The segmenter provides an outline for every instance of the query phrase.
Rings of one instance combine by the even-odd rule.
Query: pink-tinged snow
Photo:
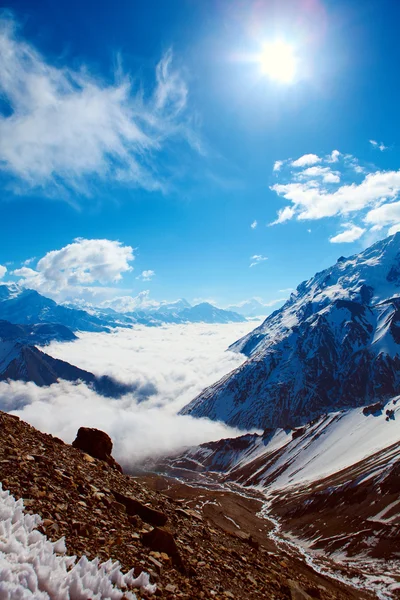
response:
[[[124,597],[128,600],[133,600],[137,598],[134,593],[127,591],[128,587],[139,588],[148,595],[154,594],[156,586],[150,585],[148,575],[142,572],[138,578],[134,578],[133,569],[124,575],[118,562],[108,561],[101,564],[98,558],[90,561],[85,557],[76,562],[76,557],[65,556],[66,550],[63,538],[54,543],[36,529],[41,524],[41,518],[37,515],[24,514],[22,499],[17,501],[8,492],[3,490],[0,482],[0,600],[88,600],[120,600]]]

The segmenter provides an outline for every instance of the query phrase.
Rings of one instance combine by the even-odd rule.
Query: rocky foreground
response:
[[[256,516],[262,502],[256,498],[249,499],[227,491],[218,491],[196,488],[153,475],[137,478],[121,473],[119,467],[108,453],[107,436],[96,445],[96,439],[89,440],[81,431],[75,444],[84,448],[85,452],[49,435],[41,433],[17,418],[0,411],[0,478],[4,489],[9,490],[17,499],[23,498],[27,512],[39,514],[43,518],[42,531],[54,542],[64,535],[68,553],[93,558],[118,560],[126,571],[134,567],[136,576],[144,570],[150,574],[151,582],[157,584],[156,596],[161,598],[212,599],[240,598],[282,600],[374,598],[373,594],[351,588],[316,573],[300,560],[282,551],[268,536],[271,523]],[[87,451],[104,459],[94,458]],[[139,599],[141,590],[135,590]]]

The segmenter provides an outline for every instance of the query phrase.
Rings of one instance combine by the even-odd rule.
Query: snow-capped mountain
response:
[[[235,312],[245,317],[250,317],[265,316],[271,312],[271,305],[266,304],[262,303],[258,298],[252,298],[235,305],[230,305],[225,309],[227,310]]]
[[[108,331],[110,327],[117,325],[112,319],[100,318],[85,311],[80,309],[63,306],[50,299],[43,296],[34,290],[26,289],[16,284],[0,284],[0,319],[8,321],[12,323],[21,324],[54,323],[63,325],[74,331],[78,330],[85,331]]]
[[[13,324],[7,321],[0,320],[0,339],[4,341],[9,341],[14,340],[29,345],[46,345],[54,341],[73,341],[78,337],[69,329],[63,325],[50,323],[40,323],[32,325]]]
[[[203,392],[183,409],[181,413],[218,420],[246,429],[253,427],[262,428],[291,427],[298,426],[333,410],[361,406],[373,401],[391,398],[400,392],[400,234],[396,234],[349,258],[340,258],[334,266],[318,273],[309,280],[301,283],[282,308],[271,314],[261,326],[231,346],[231,350],[246,354],[250,358],[243,365]]]
[[[106,307],[102,306],[98,307],[85,307],[88,313],[100,319],[113,320],[121,325],[138,324],[149,326],[156,326],[166,324],[202,323],[219,324],[246,321],[246,319],[237,313],[223,309],[218,308],[211,304],[206,302],[191,306],[184,298],[171,303],[162,303],[156,306],[151,305],[143,307],[139,307],[132,311],[117,312],[115,308],[111,308],[112,302],[108,302]],[[124,300],[123,305],[125,308],[129,306],[128,300],[123,299],[118,300]],[[114,306],[121,306],[120,301]]]

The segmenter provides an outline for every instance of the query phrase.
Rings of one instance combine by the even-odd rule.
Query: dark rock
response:
[[[135,499],[123,495],[118,492],[113,491],[114,496],[118,502],[124,505],[129,516],[138,516],[147,523],[154,526],[162,526],[166,524],[167,520],[167,516],[162,512],[149,507]]]
[[[173,536],[168,530],[160,527],[156,527],[151,531],[142,535],[142,543],[153,551],[164,552],[169,555],[177,568],[181,571],[185,570],[180,554]]]
[[[373,415],[377,415],[381,413],[384,407],[383,403],[378,402],[377,403],[366,406],[363,410],[363,414],[366,416]]]
[[[103,431],[93,428],[81,427],[78,431],[77,436],[72,445],[76,448],[79,449],[93,457],[103,461],[107,463],[111,466],[122,472],[122,468],[120,466],[111,455],[113,444],[111,438]]]

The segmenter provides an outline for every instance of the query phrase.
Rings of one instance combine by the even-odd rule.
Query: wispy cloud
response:
[[[155,272],[152,270],[144,270],[137,278],[137,279],[141,279],[143,281],[149,281],[155,276]]]
[[[365,233],[366,229],[357,226],[347,222],[344,226],[346,228],[342,232],[330,238],[330,243],[349,243],[353,242],[357,240]]]
[[[30,44],[21,38],[18,26],[10,18],[0,17],[0,92],[8,111],[0,114],[0,169],[16,191],[28,188],[39,188],[42,192],[59,196],[75,190],[90,196],[94,182],[105,179],[151,190],[166,189],[166,179],[160,156],[169,140],[182,138],[196,148],[198,141],[185,115],[188,93],[186,84],[178,70],[173,67],[173,55],[171,49],[165,53],[156,68],[154,90],[146,96],[129,74],[123,74],[122,69],[117,70],[114,83],[110,84],[90,74],[90,69],[85,65],[78,71],[69,67],[51,64]]]
[[[99,290],[95,284],[105,285],[119,282],[122,278],[123,274],[132,270],[130,263],[134,260],[133,248],[116,241],[104,239],[94,239],[90,240],[78,238],[72,243],[58,250],[51,251],[38,261],[35,268],[25,266],[13,271],[13,275],[20,278],[20,284],[40,292],[59,301],[81,297],[88,299],[93,295],[98,295]]]
[[[267,260],[268,258],[262,255],[254,255],[249,259],[252,261],[249,266],[250,266],[250,268],[255,266]]]
[[[0,279],[2,279],[5,275],[7,272],[7,267],[2,265],[0,265]]]
[[[276,162],[275,160],[273,167],[273,171],[276,172],[280,171],[281,168],[284,163],[284,161],[278,160]]]
[[[256,228],[258,224],[257,220],[254,220],[251,224],[251,228],[254,229]]]
[[[383,142],[378,142],[375,140],[370,139],[369,142],[374,148],[379,150],[382,152],[388,149],[389,148],[382,143]]]

